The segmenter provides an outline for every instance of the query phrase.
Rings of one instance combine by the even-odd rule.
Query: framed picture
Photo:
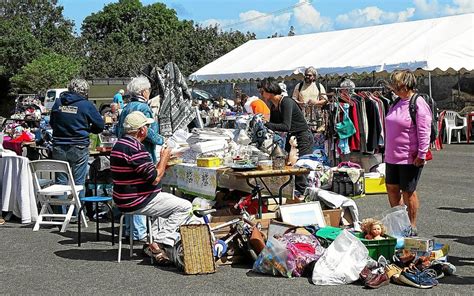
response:
[[[280,210],[281,216],[283,222],[297,226],[317,225],[320,227],[325,227],[326,225],[324,217],[321,206],[319,201],[312,202],[295,204],[284,205],[280,206]]]

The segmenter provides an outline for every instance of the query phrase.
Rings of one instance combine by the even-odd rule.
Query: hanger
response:
[[[353,106],[354,103],[353,103],[347,90],[342,90],[339,94],[339,98],[350,105],[351,106]]]

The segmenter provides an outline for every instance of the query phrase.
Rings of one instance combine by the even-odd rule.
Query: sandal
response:
[[[167,256],[165,251],[160,248],[157,243],[152,243],[145,248],[144,251],[145,254],[153,259],[154,263],[158,265],[165,266],[171,265],[172,263],[168,256]]]

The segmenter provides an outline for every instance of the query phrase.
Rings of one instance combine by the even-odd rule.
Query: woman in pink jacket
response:
[[[416,85],[416,78],[413,73],[407,70],[400,70],[392,73],[390,78],[393,91],[400,98],[390,109],[385,119],[386,131],[385,155],[386,171],[386,184],[389,200],[391,207],[406,204],[412,228],[412,235],[417,235],[416,221],[419,202],[416,192],[416,187],[426,160],[426,156],[430,144],[431,122],[432,117],[430,108],[424,99],[421,97],[416,98],[416,124],[412,121],[409,110],[410,100],[416,94],[414,90]]]

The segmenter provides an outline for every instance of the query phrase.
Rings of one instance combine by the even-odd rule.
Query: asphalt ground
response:
[[[124,249],[122,263],[117,263],[117,245],[113,248],[109,241],[104,241],[110,237],[110,226],[106,223],[101,223],[103,241],[95,242],[95,225],[92,221],[84,236],[82,248],[77,246],[77,230],[75,225],[71,226],[66,233],[59,233],[57,228],[43,228],[36,232],[32,232],[32,225],[22,225],[17,222],[12,221],[0,226],[0,294],[97,294],[130,294],[229,295],[238,294],[251,295],[318,294],[370,295],[379,294],[403,295],[407,294],[474,295],[474,238],[473,231],[474,195],[473,190],[474,144],[452,144],[445,146],[444,150],[434,152],[434,159],[424,169],[418,189],[421,202],[418,220],[418,229],[421,236],[434,238],[438,242],[451,244],[449,261],[457,267],[456,276],[442,278],[438,286],[428,290],[424,290],[392,284],[376,290],[368,290],[357,284],[334,286],[315,286],[306,278],[295,278],[289,279],[258,275],[249,272],[251,266],[220,266],[215,274],[194,276],[184,275],[171,268],[156,267],[152,265],[140,255],[140,247],[136,246],[136,255],[132,261],[128,257],[128,249]],[[362,218],[378,215],[389,207],[386,195],[370,195],[356,201]]]

